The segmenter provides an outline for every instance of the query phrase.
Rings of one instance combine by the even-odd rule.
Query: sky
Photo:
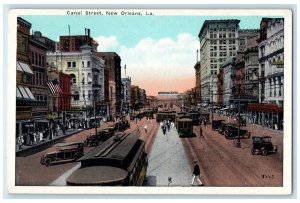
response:
[[[58,41],[60,35],[69,35],[68,25],[70,25],[70,35],[85,35],[85,28],[91,29],[91,35],[99,44],[98,51],[102,52],[109,51],[115,52],[121,57],[122,77],[125,77],[124,67],[126,63],[126,76],[131,77],[132,85],[136,85],[146,90],[147,94],[156,96],[158,91],[177,91],[181,93],[195,86],[195,73],[194,66],[197,60],[197,49],[199,49],[199,42],[198,35],[204,21],[214,19],[240,19],[240,29],[258,29],[262,17],[258,16],[173,16],[90,16],[32,15],[20,16],[32,24],[32,31],[40,31],[44,37],[46,36],[53,40]]]

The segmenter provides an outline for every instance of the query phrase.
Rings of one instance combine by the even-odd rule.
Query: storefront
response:
[[[247,113],[249,117],[250,115],[251,121],[251,122],[257,124],[274,129],[279,130],[283,130],[283,108],[281,108],[276,104],[255,103],[254,103],[249,103],[247,107]]]

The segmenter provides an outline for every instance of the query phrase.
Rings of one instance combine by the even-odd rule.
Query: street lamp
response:
[[[239,98],[238,103],[238,134],[236,142],[236,145],[234,145],[238,148],[241,148],[240,137],[240,108],[241,92],[241,84],[239,84],[238,87]]]

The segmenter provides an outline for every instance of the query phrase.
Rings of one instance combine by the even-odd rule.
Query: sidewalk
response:
[[[48,139],[51,137],[49,136],[38,143],[31,145],[22,145],[22,147],[20,150],[18,145],[16,145],[16,153],[21,153],[31,149],[39,147],[43,145],[49,144],[58,140],[59,139],[70,136],[71,135],[75,134],[84,130],[85,129],[68,129],[64,135],[61,129],[58,133],[57,135],[53,135],[53,139]]]
[[[146,179],[143,186],[189,186],[192,179],[192,172],[189,165],[188,160],[186,155],[181,141],[175,128],[172,128],[164,134],[163,133],[161,128],[159,126],[158,132],[155,138],[150,154],[148,154],[148,165]]]

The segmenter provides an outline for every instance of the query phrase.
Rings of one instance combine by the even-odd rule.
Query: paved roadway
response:
[[[189,186],[191,181],[192,176],[190,167],[181,141],[175,128],[171,128],[169,132],[164,135],[161,128],[159,128],[153,144],[152,149],[150,153],[148,158],[148,162],[147,177],[145,182],[145,186]],[[169,183],[169,176],[172,179]]]

